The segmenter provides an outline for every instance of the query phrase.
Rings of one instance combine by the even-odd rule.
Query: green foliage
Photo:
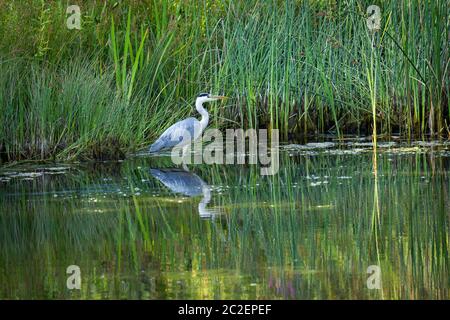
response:
[[[79,153],[89,157],[102,154],[109,144],[118,145],[118,154],[146,145],[171,123],[192,112],[193,99],[199,92],[208,91],[230,95],[229,106],[224,108],[217,104],[210,106],[212,125],[217,127],[230,126],[279,128],[285,137],[290,133],[371,133],[375,125],[379,134],[399,133],[403,135],[446,134],[450,120],[449,91],[449,23],[447,1],[380,1],[382,29],[372,36],[366,26],[366,9],[371,2],[351,0],[346,2],[328,1],[163,1],[81,2],[82,30],[68,30],[65,26],[66,6],[59,2],[29,1],[0,2],[0,70],[0,110],[2,125],[0,136],[0,151],[3,161],[24,158],[65,157]],[[73,110],[57,102],[74,103],[64,90],[58,90],[60,78],[80,85],[79,97],[89,97],[82,103],[95,103]],[[88,93],[91,87],[100,92],[99,97]],[[109,105],[102,109],[97,105]]]

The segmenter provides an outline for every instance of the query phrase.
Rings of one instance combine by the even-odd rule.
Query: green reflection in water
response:
[[[189,192],[171,192],[173,186],[149,168],[170,168],[170,159],[140,157],[123,162],[72,166],[58,169],[35,167],[25,169],[35,172],[33,177],[22,175],[20,170],[4,169],[0,181],[0,298],[16,299],[27,298],[97,299],[120,298],[143,299],[165,298],[210,299],[351,299],[386,299],[449,298],[449,182],[450,155],[445,148],[424,151],[416,146],[379,152],[375,178],[371,153],[338,149],[317,152],[289,150],[280,154],[281,167],[278,175],[261,177],[257,166],[237,166],[201,165],[191,166],[191,173],[159,170],[173,179],[185,174],[185,186],[194,185]],[[65,269],[72,264],[81,266],[82,290],[67,290]],[[382,290],[369,290],[366,285],[369,265],[380,265],[382,273]],[[199,214],[200,208],[213,216],[206,219]]]

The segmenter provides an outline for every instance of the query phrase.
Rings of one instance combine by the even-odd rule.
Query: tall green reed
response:
[[[444,134],[450,116],[448,87],[449,59],[447,10],[445,1],[398,2],[386,1],[380,2],[382,35],[376,41],[377,64],[372,78],[377,78],[377,92],[373,93],[367,77],[367,66],[370,70],[366,22],[366,8],[372,3],[352,0],[344,3],[305,1],[254,1],[217,3],[189,1],[170,4],[156,0],[148,3],[98,4],[86,4],[82,30],[72,31],[54,26],[64,22],[64,7],[32,0],[29,10],[16,2],[0,11],[1,33],[4,40],[0,46],[2,69],[17,70],[17,75],[7,72],[1,78],[2,113],[18,128],[34,127],[38,117],[27,115],[31,99],[47,99],[46,106],[41,109],[54,115],[40,115],[42,128],[33,140],[24,137],[24,129],[17,130],[17,137],[4,125],[1,142],[2,159],[53,156],[65,157],[73,151],[91,157],[95,137],[107,150],[108,141],[119,140],[120,154],[147,144],[169,125],[195,111],[189,108],[198,92],[209,91],[222,93],[232,97],[228,109],[218,105],[211,105],[212,125],[218,127],[232,126],[278,128],[285,139],[288,134],[331,133],[339,135],[346,133],[370,133],[375,123],[380,134],[399,133],[410,137],[430,133]],[[111,114],[105,114],[112,129],[105,128],[102,134],[86,134],[85,140],[53,127],[54,116],[81,124],[92,116],[73,110],[64,116],[52,100],[70,100],[65,91],[43,88],[44,84],[64,77],[65,68],[72,64],[89,66],[90,79],[109,79],[101,82],[109,96],[107,105],[118,105]],[[33,14],[31,9],[45,13],[46,27],[42,29],[37,23],[19,24],[21,15]],[[53,144],[49,152],[21,152],[29,145],[42,150],[44,140],[69,142],[57,148]],[[28,71],[20,71],[24,64],[29,64],[46,79],[33,78]],[[99,126],[92,121],[86,131],[98,132]],[[10,84],[24,79],[33,79],[14,88]],[[23,39],[14,39],[11,34],[24,34]],[[70,152],[60,153],[67,146],[71,147]],[[17,98],[9,97],[11,92],[18,93]],[[83,112],[91,111],[89,107],[82,107]],[[75,83],[79,75],[72,73]]]

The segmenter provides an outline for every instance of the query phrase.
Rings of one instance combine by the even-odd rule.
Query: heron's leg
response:
[[[188,171],[189,171],[189,169],[186,164],[186,163],[190,163],[190,161],[184,161],[187,160],[191,160],[187,158],[190,157],[189,149],[190,145],[189,144],[185,146],[184,146],[182,150],[182,166],[183,170]]]
[[[182,157],[183,163],[190,163],[190,159],[187,157],[191,157],[190,156],[189,150],[190,146],[189,144],[185,146],[183,146],[182,151]],[[186,161],[187,160],[189,161]]]

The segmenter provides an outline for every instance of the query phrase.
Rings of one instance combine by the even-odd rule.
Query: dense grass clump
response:
[[[0,283],[0,298],[5,299],[133,299],[145,298],[212,299],[448,299],[450,221],[448,213],[449,159],[434,152],[401,152],[402,147],[398,146],[378,153],[378,177],[374,178],[371,152],[331,153],[318,151],[280,154],[280,171],[276,176],[262,177],[257,166],[196,165],[192,171],[214,190],[206,208],[219,214],[212,221],[199,218],[199,204],[204,196],[188,197],[173,193],[152,176],[149,167],[169,168],[174,166],[170,159],[143,157],[121,163],[111,162],[106,164],[88,163],[66,166],[66,174],[42,174],[31,181],[16,177],[2,185],[0,196]],[[66,267],[75,261],[83,271],[82,290],[66,290]],[[367,267],[374,264],[382,269],[382,290],[367,290]],[[19,172],[44,173],[45,167],[27,165]],[[352,151],[348,149],[331,149],[327,151]],[[275,289],[272,278],[278,279]],[[256,289],[250,283],[258,283]]]
[[[449,9],[446,1],[379,1],[381,12],[381,30],[372,34],[366,27],[368,1],[228,1],[168,1],[163,0],[103,2],[80,1],[82,30],[69,30],[66,26],[66,8],[70,3],[30,0],[0,3],[0,154],[2,160],[85,157],[90,158],[121,157],[125,152],[142,147],[174,121],[193,112],[190,105],[198,92],[208,91],[226,94],[232,98],[227,108],[211,104],[212,126],[277,127],[286,138],[290,134],[331,133],[338,134],[371,132],[375,126],[378,134],[398,133],[409,136],[429,134],[448,135],[450,115],[449,98]]]

